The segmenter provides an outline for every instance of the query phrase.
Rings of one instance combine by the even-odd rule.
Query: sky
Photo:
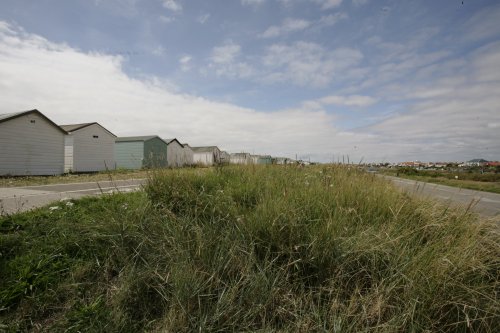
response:
[[[58,124],[98,122],[118,136],[151,135],[177,139],[192,146],[218,145],[222,150],[298,158],[321,162],[343,161],[368,162],[429,161],[463,161],[475,158],[500,161],[500,2],[495,0],[421,0],[101,0],[1,0],[0,8],[0,113],[37,109]]]

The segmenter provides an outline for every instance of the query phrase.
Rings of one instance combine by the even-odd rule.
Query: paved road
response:
[[[27,211],[53,202],[65,199],[77,199],[86,196],[94,196],[108,193],[123,192],[128,192],[138,190],[145,184],[146,179],[132,179],[130,180],[122,180],[64,184],[60,184],[33,186],[16,187],[0,188],[0,215],[10,214]]]
[[[464,189],[442,185],[427,183],[389,176],[383,176],[391,180],[399,187],[409,192],[426,197],[433,198],[449,203],[461,205],[466,207],[473,202],[473,210],[483,215],[490,216],[500,216],[500,194]]]

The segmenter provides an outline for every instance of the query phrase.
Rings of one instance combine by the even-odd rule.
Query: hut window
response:
[[[33,119],[29,121],[31,122],[29,123],[33,123],[37,122]]]
[[[93,138],[98,138],[100,136],[96,135],[93,135]]]

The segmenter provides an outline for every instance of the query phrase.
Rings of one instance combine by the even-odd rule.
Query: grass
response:
[[[201,171],[196,169],[158,171],[152,174],[144,192],[84,199],[71,204],[61,203],[56,211],[44,208],[31,212],[0,218],[0,329],[9,332],[24,331],[193,332],[253,331],[264,332],[496,332],[500,318],[499,289],[500,240],[497,226],[466,211],[447,208],[400,193],[388,182],[375,176],[342,166],[301,168],[289,167],[228,167]]]
[[[14,177],[0,176],[0,187],[34,186],[39,185],[59,184],[66,183],[76,183],[97,181],[118,180],[136,179],[143,178],[148,178],[148,173],[152,170],[128,170],[123,169],[119,170],[112,170],[94,173],[66,174],[58,176],[18,176]]]
[[[419,171],[415,170],[411,173],[399,172],[396,170],[390,169],[382,170],[382,173],[403,178],[419,181],[444,185],[455,187],[495,193],[500,193],[500,174],[458,173],[434,171]],[[454,179],[456,175],[459,179]]]

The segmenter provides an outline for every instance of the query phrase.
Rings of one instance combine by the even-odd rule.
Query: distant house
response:
[[[134,169],[167,167],[167,152],[168,144],[158,136],[154,135],[150,136],[145,136],[123,137],[116,138],[115,143],[115,159],[117,168]]]
[[[250,164],[252,163],[252,159],[249,153],[234,153],[230,154],[230,163],[233,164],[238,164],[243,165]]]
[[[484,165],[491,167],[500,167],[500,162],[498,161],[491,161],[489,162],[488,162]]]
[[[64,172],[88,172],[101,171],[109,169],[115,169],[114,149],[116,136],[98,123],[91,123],[64,125],[59,126],[69,133],[65,137],[64,150],[65,148],[64,167]]]
[[[230,162],[230,155],[229,153],[225,151],[221,151],[220,158],[220,163],[223,164],[229,164]]]
[[[406,162],[402,162],[398,163],[398,166],[401,167],[410,167],[415,168],[424,166],[424,163],[423,163],[419,161],[404,161]]]
[[[193,164],[193,151],[189,144],[185,143],[183,145],[183,149],[182,160],[183,166],[189,166]]]
[[[261,155],[250,155],[251,164],[258,164],[258,163],[260,156]]]
[[[215,146],[208,146],[204,147],[192,147],[193,155],[193,164],[200,164],[210,166],[215,165],[220,163],[220,158],[221,152],[219,148]]]
[[[58,175],[63,173],[64,169],[64,138],[67,133],[60,127],[36,109],[28,111],[4,114],[0,114],[0,175]]]
[[[183,155],[184,151],[183,146],[177,139],[173,138],[174,139],[163,139],[167,144],[167,166],[170,167],[181,167],[184,165],[183,160]]]
[[[257,164],[262,165],[268,165],[272,164],[272,157],[269,155],[260,155],[258,159]]]
[[[285,165],[293,163],[291,162],[293,161],[289,158],[283,157],[276,157],[272,159],[272,164]]]
[[[482,166],[486,165],[487,162],[488,164],[488,161],[483,159],[473,159],[464,163],[465,166]]]

